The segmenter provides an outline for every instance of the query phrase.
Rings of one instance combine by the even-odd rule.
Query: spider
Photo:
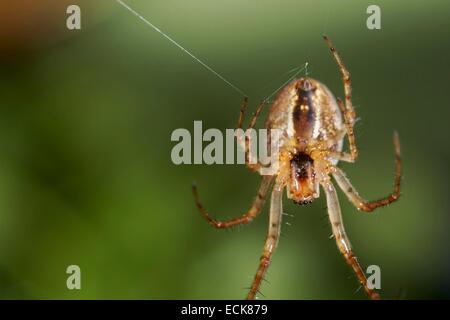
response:
[[[367,279],[354,253],[343,224],[341,212],[336,190],[331,178],[332,177],[354,206],[359,210],[370,212],[379,207],[385,206],[397,200],[400,195],[401,169],[400,146],[398,134],[394,131],[393,138],[396,168],[393,192],[386,197],[375,201],[366,201],[358,193],[344,173],[337,165],[338,161],[355,162],[358,156],[353,128],[355,121],[355,114],[351,99],[351,86],[350,75],[342,59],[328,37],[324,35],[324,39],[338,65],[343,81],[345,96],[345,104],[340,98],[336,99],[329,89],[322,83],[309,77],[303,77],[292,81],[281,90],[271,106],[265,122],[265,128],[282,130],[283,135],[279,142],[279,168],[275,175],[263,175],[256,198],[248,211],[240,217],[226,221],[220,221],[211,217],[201,204],[196,186],[193,186],[194,198],[199,211],[212,226],[221,229],[251,222],[261,211],[267,194],[272,186],[270,208],[269,227],[259,265],[246,299],[255,298],[278,243],[282,218],[282,201],[283,189],[287,189],[287,197],[297,204],[307,204],[318,198],[321,186],[326,197],[328,214],[334,238],[339,250],[356,275],[360,284],[371,299],[380,299],[380,295],[368,285]],[[237,127],[241,129],[247,104],[247,98],[243,98]],[[253,128],[265,102],[263,101],[252,116],[249,128]],[[250,169],[260,173],[262,163],[248,164]],[[342,152],[345,135],[348,139],[349,152]],[[248,155],[248,138],[244,141],[246,153]]]

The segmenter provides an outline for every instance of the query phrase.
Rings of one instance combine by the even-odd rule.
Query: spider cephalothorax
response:
[[[290,171],[288,189],[288,198],[292,199],[297,204],[303,205],[311,203],[314,199],[319,197],[319,184],[316,177],[313,160],[310,156],[302,152],[297,152],[292,158],[290,162]]]
[[[378,293],[368,285],[366,277],[355,255],[343,225],[340,207],[335,187],[331,179],[332,177],[351,202],[360,210],[370,212],[379,207],[394,202],[400,195],[401,168],[399,136],[394,132],[394,143],[396,159],[396,170],[394,191],[385,198],[375,201],[367,201],[360,196],[342,170],[337,165],[339,161],[355,162],[358,155],[353,130],[355,114],[351,100],[350,76],[342,60],[328,38],[324,37],[340,69],[344,83],[345,101],[337,100],[327,87],[319,81],[308,77],[293,80],[282,89],[272,104],[266,119],[265,126],[268,130],[275,129],[282,131],[281,138],[278,142],[280,168],[272,175],[264,175],[256,198],[250,209],[243,216],[227,221],[219,221],[211,217],[201,205],[196,188],[193,189],[197,207],[210,224],[217,228],[225,228],[250,222],[261,210],[265,197],[273,184],[271,195],[269,228],[259,266],[247,297],[252,300],[258,291],[279,239],[283,211],[282,206],[283,189],[286,188],[288,197],[300,204],[309,203],[319,196],[319,186],[322,188],[326,197],[328,213],[335,241],[340,251],[355,273],[360,283],[370,298],[379,299]],[[243,116],[247,103],[245,98],[238,122],[238,128],[242,127]],[[253,127],[264,103],[262,103],[253,116],[249,128]],[[262,164],[247,164],[253,170],[263,174]],[[350,152],[342,152],[343,140],[346,135],[348,139]],[[241,141],[248,155],[248,141]]]

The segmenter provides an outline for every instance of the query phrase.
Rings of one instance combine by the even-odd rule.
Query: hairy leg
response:
[[[273,189],[271,197],[270,217],[269,222],[269,228],[262,255],[260,259],[260,263],[249,292],[246,299],[255,299],[255,298],[265,274],[270,264],[272,256],[276,248],[278,241],[280,233],[282,216],[282,196],[284,187],[283,187],[278,184],[276,184]]]

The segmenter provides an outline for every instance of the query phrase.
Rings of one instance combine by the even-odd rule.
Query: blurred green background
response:
[[[241,165],[174,165],[171,161],[171,132],[177,128],[193,129],[193,120],[202,120],[205,128],[234,128],[242,97],[113,0],[89,1],[0,1],[0,298],[205,299],[243,299],[256,269],[267,229],[267,207],[252,224],[228,231],[212,229],[201,217],[194,206],[190,186],[196,179],[205,207],[218,219],[241,215],[253,201],[260,178]],[[400,201],[373,214],[360,213],[339,193],[347,232],[363,266],[380,265],[382,273],[382,295],[386,298],[431,298],[449,298],[450,294],[449,137],[450,26],[448,1],[287,1],[129,0],[125,1],[247,93],[252,107],[288,79],[287,71],[309,61],[312,76],[327,84],[337,96],[344,96],[339,71],[320,35],[329,34],[352,73],[354,98],[360,120],[355,127],[361,157],[356,164],[340,164],[362,195],[371,200],[391,192],[394,169],[392,130],[400,131],[404,164],[403,195]],[[283,225],[282,237],[262,289],[266,299],[366,299],[355,278],[329,237],[331,230],[326,218],[325,198],[321,198],[310,206],[297,206],[285,200],[284,211],[295,216],[284,219],[291,225]],[[82,31],[66,30],[66,5],[79,4],[82,11]],[[66,287],[66,268],[73,263],[82,267],[82,290],[69,291]],[[366,28],[366,7],[377,3],[382,9],[382,30],[371,31]]]

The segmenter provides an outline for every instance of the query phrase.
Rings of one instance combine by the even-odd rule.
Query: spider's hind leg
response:
[[[283,187],[281,187],[276,183],[272,192],[270,210],[269,227],[263,251],[258,268],[249,292],[248,291],[247,299],[255,299],[256,295],[259,291],[259,288],[266,272],[269,266],[274,252],[277,246],[280,234],[282,215],[282,201]]]
[[[380,299],[380,295],[373,289],[369,287],[366,277],[356,257],[353,252],[350,242],[344,228],[340,207],[337,196],[336,190],[331,182],[327,181],[322,183],[322,186],[326,195],[327,204],[329,217],[334,237],[338,247],[341,253],[344,257],[347,263],[354,271],[361,285],[365,290],[365,291],[370,298],[376,300]]]
[[[340,187],[346,195],[351,202],[360,210],[368,212],[371,212],[377,208],[383,206],[385,206],[399,199],[400,196],[402,171],[400,149],[400,144],[398,134],[394,131],[393,140],[395,152],[396,163],[396,167],[394,183],[394,190],[387,196],[381,199],[373,201],[367,201],[361,197],[353,186],[350,181],[342,170],[336,167],[333,168],[333,176]]]

